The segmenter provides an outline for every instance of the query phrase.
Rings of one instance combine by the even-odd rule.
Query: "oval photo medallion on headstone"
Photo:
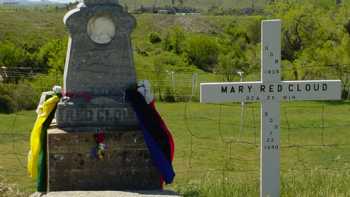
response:
[[[88,23],[87,30],[89,36],[91,40],[92,40],[96,43],[101,44],[108,44],[114,38],[115,34],[115,24],[111,18],[107,16],[97,16],[92,18],[91,18]]]

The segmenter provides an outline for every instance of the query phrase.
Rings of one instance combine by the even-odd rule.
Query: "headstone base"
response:
[[[110,130],[105,133],[106,137],[104,142],[107,146],[104,159],[100,160],[95,157],[96,144],[94,136],[97,133],[92,128],[90,132],[84,131],[68,132],[64,130],[56,128],[52,128],[48,130],[48,137],[47,141],[48,145],[48,155],[47,159],[48,165],[48,191],[90,191],[113,190],[157,190],[161,189],[160,176],[157,170],[153,165],[141,131],[137,130],[117,131]]]
[[[93,191],[85,191],[65,192],[52,192],[45,194],[39,193],[35,193],[30,196],[31,197],[68,197],[66,196],[73,197],[83,197],[81,196],[88,197],[180,197],[179,195],[174,192],[170,191],[162,191],[158,190],[160,191],[99,191],[101,192]]]

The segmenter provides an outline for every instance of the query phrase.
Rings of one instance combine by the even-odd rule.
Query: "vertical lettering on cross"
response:
[[[274,98],[278,97],[276,91],[272,92],[266,91],[266,95],[262,101],[261,118],[261,180],[260,193],[261,197],[275,197],[279,196],[280,190],[280,157],[279,153],[280,147],[280,133],[279,129],[280,119],[280,105],[279,100]],[[262,60],[261,64],[262,68],[261,79],[263,84],[268,87],[272,84],[280,83],[281,77],[281,69],[280,65],[281,61],[281,20],[268,20],[262,22],[262,53],[261,51]]]

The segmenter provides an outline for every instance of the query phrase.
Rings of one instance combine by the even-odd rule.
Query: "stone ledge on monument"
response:
[[[153,191],[76,191],[72,192],[66,191],[68,192],[52,192],[45,194],[39,193],[35,193],[30,196],[31,197],[80,197],[84,196],[85,197],[179,197],[181,196],[172,191],[166,190],[162,191],[160,190],[157,190]]]

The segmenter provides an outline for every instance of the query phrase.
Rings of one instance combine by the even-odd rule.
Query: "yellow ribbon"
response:
[[[55,108],[60,99],[59,97],[55,95],[43,103],[42,110],[38,110],[40,111],[38,115],[33,129],[32,130],[30,140],[30,150],[28,156],[27,171],[28,169],[29,176],[33,178],[34,179],[36,179],[38,175],[38,163],[39,155],[41,151],[42,144],[41,140],[41,136],[44,122],[46,121],[50,114]]]

